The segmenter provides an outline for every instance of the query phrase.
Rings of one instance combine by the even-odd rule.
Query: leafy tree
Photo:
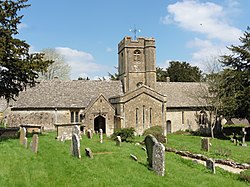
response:
[[[42,61],[43,55],[39,53],[33,54],[29,54],[29,45],[24,41],[13,37],[18,34],[18,29],[17,27],[21,22],[23,15],[18,15],[18,12],[22,9],[27,7],[31,5],[26,4],[28,0],[5,0],[0,2],[0,97],[5,97],[7,101],[14,98],[18,96],[19,92],[23,90],[28,86],[34,86],[38,77],[38,72],[44,72],[51,61]]]
[[[157,81],[162,82],[166,82],[167,80],[168,75],[166,70],[162,70],[164,69],[160,67],[156,67],[156,77]]]
[[[239,39],[242,44],[237,46],[233,45],[227,48],[233,53],[231,54],[222,56],[220,61],[228,68],[224,70],[222,77],[223,77],[223,82],[221,86],[222,91],[220,93],[221,101],[222,99],[223,114],[227,117],[248,118],[246,119],[250,120],[250,32],[249,34],[250,28],[248,27],[244,34],[244,36],[239,38]]]
[[[44,73],[40,73],[39,78],[40,79],[47,80],[51,80],[55,77],[59,77],[57,78],[63,80],[68,80],[70,79],[70,75],[71,67],[65,62],[64,57],[60,54],[54,49],[50,48],[46,48],[48,49],[43,49],[42,52],[44,55],[43,60],[47,61],[47,60],[51,61],[55,61],[51,64],[50,64],[47,70],[48,71]]]
[[[198,82],[201,80],[202,76],[202,71],[196,66],[191,66],[189,63],[185,62],[175,61],[171,61],[169,67],[165,70],[167,70],[167,76],[169,76],[171,81],[174,82]]]

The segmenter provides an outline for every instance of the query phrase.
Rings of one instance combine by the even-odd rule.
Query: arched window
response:
[[[140,50],[135,50],[134,53],[134,61],[140,61],[140,54],[141,54]]]
[[[206,124],[207,119],[207,115],[205,111],[203,109],[201,112],[200,110],[199,117],[199,124],[202,125]]]

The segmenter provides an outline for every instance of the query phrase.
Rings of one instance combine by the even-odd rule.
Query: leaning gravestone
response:
[[[103,130],[101,129],[99,130],[100,134],[100,143],[103,143]]]
[[[152,135],[150,134],[146,136],[144,140],[146,146],[147,154],[147,160],[150,167],[152,167],[153,152],[153,148],[156,143],[158,143],[157,139]]]
[[[116,146],[121,146],[121,137],[119,136],[117,136],[115,140],[116,140]]]
[[[20,144],[23,145],[24,145],[24,141],[26,140],[24,140],[26,136],[26,128],[25,127],[21,127],[20,130],[20,137],[19,141],[20,139]]]
[[[39,152],[38,151],[38,146],[39,138],[37,134],[34,134],[32,138],[31,146],[30,146],[32,151],[35,153]]]
[[[87,132],[87,137],[90,139],[92,139],[93,135],[91,130],[89,129]]]
[[[201,138],[201,149],[206,151],[209,152],[210,147],[209,138]]]
[[[215,168],[215,161],[211,159],[207,159],[209,160],[206,160],[206,165],[207,169],[211,170],[214,175],[216,173]]]
[[[81,139],[81,134],[80,127],[78,125],[74,125],[72,129],[72,135],[75,134],[77,134],[80,139]]]
[[[93,158],[93,154],[90,148],[85,148],[86,156],[87,156],[92,159]]]
[[[80,141],[78,135],[74,133],[72,136],[72,154],[74,157],[81,158],[80,147]]]
[[[165,148],[163,144],[159,142],[157,142],[153,147],[153,152],[152,163],[152,167],[153,169],[158,175],[163,176],[165,175]]]
[[[242,146],[247,146],[245,139],[246,137],[247,132],[246,132],[245,128],[242,128]]]

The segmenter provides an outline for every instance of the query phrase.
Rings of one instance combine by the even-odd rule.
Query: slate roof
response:
[[[206,106],[205,102],[201,97],[203,93],[203,91],[205,91],[204,93],[208,93],[208,92],[204,90],[208,87],[203,83],[197,82],[156,82],[156,91],[166,96],[167,103],[167,107],[195,107]]]
[[[102,94],[107,98],[116,96],[122,94],[122,86],[120,81],[105,81],[83,80],[63,81],[59,80],[54,80],[50,81],[43,81],[38,84],[33,88],[29,88],[25,91],[20,94],[13,108],[74,108],[86,108],[90,102],[101,94]]]
[[[38,84],[33,88],[29,88],[25,91],[20,94],[17,100],[13,106],[13,108],[80,108],[85,108],[89,105],[91,101],[97,98],[101,94],[108,99],[115,96],[123,95],[122,89],[122,85],[120,81],[107,81],[85,80],[73,80],[69,81],[55,80],[50,81],[43,81]],[[197,97],[197,93],[201,94],[202,87],[201,83],[187,82],[156,82],[156,92],[166,96],[167,103],[167,107],[194,107],[205,106]]]
[[[7,105],[7,101],[3,98],[0,98],[0,112],[2,112],[6,109]]]

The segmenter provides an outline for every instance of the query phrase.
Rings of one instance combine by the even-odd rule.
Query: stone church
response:
[[[187,82],[156,82],[156,54],[155,39],[151,38],[138,37],[135,41],[130,37],[125,37],[118,45],[118,65],[119,81],[79,80],[64,81],[56,79],[49,81],[43,81],[33,87],[23,91],[17,99],[4,114],[6,117],[9,126],[18,126],[22,124],[42,125],[46,131],[55,129],[55,125],[76,124],[88,129],[92,129],[97,131],[101,128],[108,137],[117,129],[130,127],[134,127],[137,134],[142,134],[145,129],[154,126],[162,126],[165,134],[180,130],[195,130],[200,127],[201,121],[199,117],[202,113],[204,104],[194,95],[201,91],[201,83]]]

